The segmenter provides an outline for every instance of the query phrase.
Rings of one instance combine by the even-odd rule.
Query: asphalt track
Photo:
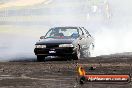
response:
[[[35,58],[32,60],[10,61],[12,62],[0,62],[0,88],[132,88],[132,82],[126,83],[96,83],[88,82],[83,85],[80,85],[79,83],[79,79],[77,70],[78,66],[80,66],[84,67],[87,72],[87,74],[130,74],[131,76],[132,72],[132,57],[131,55],[127,56],[120,55],[116,55],[114,56],[104,56],[96,57],[85,59],[67,61],[65,60],[58,60],[54,59],[52,60],[48,60],[45,62],[37,62],[36,63]],[[90,70],[90,67],[92,66],[96,67],[95,70]]]

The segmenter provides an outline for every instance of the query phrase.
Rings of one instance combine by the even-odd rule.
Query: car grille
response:
[[[55,48],[59,47],[59,45],[46,45],[47,48]]]

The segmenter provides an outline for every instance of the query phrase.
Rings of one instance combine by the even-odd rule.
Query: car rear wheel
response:
[[[94,45],[92,44],[85,50],[84,54],[84,58],[87,58],[93,56],[93,53]]]
[[[40,62],[45,61],[45,56],[43,56],[37,55],[37,62]]]

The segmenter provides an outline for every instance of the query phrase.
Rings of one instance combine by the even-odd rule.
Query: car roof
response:
[[[68,26],[65,26],[61,27],[52,27],[55,28],[74,28],[72,29],[77,28],[81,28],[83,27],[78,27]]]

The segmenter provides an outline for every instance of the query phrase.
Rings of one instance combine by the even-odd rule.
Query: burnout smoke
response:
[[[49,28],[56,26],[83,26],[94,36],[95,40],[95,49],[93,55],[94,56],[105,55],[114,54],[112,53],[132,52],[132,41],[131,36],[132,32],[131,27],[132,29],[131,23],[132,25],[132,10],[131,12],[132,7],[131,5],[132,1],[131,0],[119,1],[121,0],[110,1],[112,0],[39,0],[39,2],[32,0],[35,2],[30,3],[30,1],[28,1],[29,5],[22,2],[21,1],[23,0],[7,0],[5,3],[1,2],[0,7],[0,60],[7,60],[25,58],[36,58],[33,52],[35,42],[37,41],[40,36],[45,35],[45,34]],[[46,1],[46,3],[42,2]],[[15,6],[18,5],[20,6]],[[6,8],[9,7],[11,8]],[[20,8],[23,7],[25,8]]]
[[[131,47],[132,41],[131,43],[132,39],[131,40],[132,29],[131,31],[132,25],[131,27],[132,19],[131,21],[132,15],[131,17],[132,11],[130,10],[132,7],[129,3],[131,3],[132,1],[129,0],[121,2],[119,0],[113,1],[108,0],[109,4],[110,11],[111,15],[110,19],[102,21],[102,22],[98,28],[95,33],[95,45],[96,43],[95,52],[95,56],[102,55],[107,55],[116,53],[131,52],[132,50],[132,45]]]

